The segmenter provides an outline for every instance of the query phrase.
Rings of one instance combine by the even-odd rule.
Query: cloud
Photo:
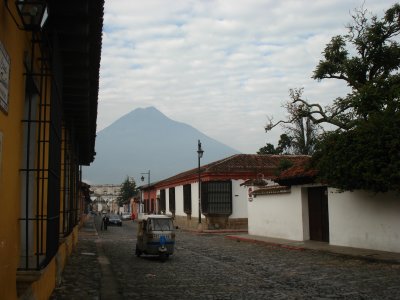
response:
[[[254,153],[267,142],[276,143],[281,133],[278,128],[268,135],[263,131],[267,116],[273,115],[277,121],[286,114],[281,104],[288,98],[288,88],[305,87],[304,95],[310,100],[326,104],[347,92],[347,88],[343,83],[331,81],[318,82],[311,79],[312,73],[321,56],[321,52],[332,36],[345,33],[345,25],[351,20],[349,12],[362,5],[362,1],[288,0],[284,1],[260,0],[233,1],[223,0],[178,0],[170,1],[154,0],[140,1],[117,0],[106,1],[105,8],[103,43],[100,79],[98,130],[102,129],[129,111],[140,107],[155,106],[172,119],[190,124],[206,134],[245,153]],[[396,1],[365,1],[364,7],[380,14]]]

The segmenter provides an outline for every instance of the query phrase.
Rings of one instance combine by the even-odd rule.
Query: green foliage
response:
[[[309,117],[298,117],[293,114],[288,110],[292,117],[294,118],[290,118],[290,122],[293,126],[284,126],[286,133],[281,135],[276,148],[272,144],[268,143],[257,152],[259,154],[283,154],[306,155],[311,155],[314,151],[315,145],[317,141],[319,134],[319,126],[313,124]],[[267,131],[271,129],[266,129]]]
[[[289,160],[284,158],[285,159],[280,160],[277,172],[277,174],[281,173],[283,171],[288,169],[293,166],[293,162]]]
[[[290,154],[293,142],[293,138],[291,137],[287,134],[284,134],[280,135],[280,140],[279,138],[277,150],[279,154]]]
[[[306,115],[301,115],[297,114],[299,108],[295,105],[290,105],[287,109],[289,113],[292,117],[292,126],[285,126],[286,131],[286,135],[289,140],[289,144],[286,145],[286,154],[307,155],[312,155],[319,135],[320,127],[312,122],[312,120]]]
[[[327,122],[335,125],[344,130],[349,130],[358,125],[359,121],[367,120],[378,111],[383,112],[387,110],[399,109],[399,88],[400,78],[398,71],[400,64],[400,47],[396,38],[400,32],[400,5],[396,4],[387,10],[383,19],[378,19],[375,15],[368,19],[366,10],[357,10],[353,17],[353,23],[347,26],[348,34],[344,36],[334,36],[323,51],[324,59],[320,61],[314,72],[313,78],[318,80],[327,79],[337,79],[345,81],[352,90],[345,98],[337,98],[327,110],[314,109],[312,115],[318,123]],[[301,100],[302,104],[309,109],[318,107]]]
[[[269,143],[267,143],[266,146],[263,147],[259,149],[260,150],[256,153],[258,154],[262,154],[260,155],[267,154],[278,154],[277,150],[276,150],[274,145]]]
[[[120,190],[119,196],[117,197],[117,201],[119,206],[123,206],[124,204],[128,204],[131,198],[135,195],[137,190],[136,188],[136,184],[134,180],[130,180],[128,176],[127,176],[126,180],[123,182]]]
[[[323,50],[323,59],[319,61],[313,74],[313,78],[317,80],[332,79],[344,81],[351,90],[345,97],[338,97],[332,101],[331,105],[324,107],[317,103],[311,103],[306,100],[302,99],[302,89],[290,89],[291,102],[286,105],[292,110],[288,121],[280,121],[275,124],[270,123],[266,127],[267,132],[279,123],[293,123],[301,118],[307,117],[315,124],[329,123],[344,131],[353,129],[361,122],[367,120],[377,112],[394,111],[399,110],[400,82],[400,76],[398,72],[400,65],[400,46],[398,40],[400,32],[400,4],[395,4],[387,10],[383,18],[379,19],[375,16],[369,17],[367,10],[361,9],[355,11],[352,24],[347,25],[348,34],[333,37]]]
[[[313,163],[320,171],[321,179],[342,190],[366,189],[376,192],[385,192],[391,190],[400,191],[400,112],[394,114],[389,113],[373,115],[368,121],[361,123],[354,129],[344,132],[333,132],[326,134],[322,142],[318,144],[317,151],[313,158]]]
[[[375,16],[368,18],[366,10],[357,10],[353,17],[353,23],[347,26],[348,30],[348,35],[333,37],[326,47],[323,53],[324,57],[317,66],[312,77],[317,80],[330,79],[344,80],[351,89],[350,93],[344,97],[336,98],[331,106],[323,108],[318,104],[309,103],[301,98],[301,90],[292,90],[293,98],[292,105],[298,105],[299,109],[296,113],[300,116],[308,115],[315,124],[328,123],[337,126],[338,130],[323,135],[313,158],[314,165],[318,168],[322,180],[335,187],[345,190],[363,189],[378,192],[385,192],[391,190],[400,191],[400,78],[399,70],[400,66],[400,46],[398,42],[398,37],[400,33],[400,4],[395,4],[387,10],[383,18],[379,19]]]
[[[260,148],[257,154],[270,154],[274,155],[285,154],[290,154],[291,144],[292,142],[290,137],[286,134],[282,134],[279,141],[278,142],[278,147],[274,148],[276,147],[272,144],[268,143],[264,147]]]

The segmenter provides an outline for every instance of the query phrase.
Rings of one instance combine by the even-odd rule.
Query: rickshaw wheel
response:
[[[161,261],[164,262],[169,258],[169,254],[163,253],[162,252],[159,256]]]

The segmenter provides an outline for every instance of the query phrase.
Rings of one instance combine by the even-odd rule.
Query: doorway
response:
[[[329,242],[329,226],[328,203],[328,198],[327,187],[314,187],[312,188],[308,188],[308,198],[309,218],[309,222],[310,240],[320,241],[325,242]]]

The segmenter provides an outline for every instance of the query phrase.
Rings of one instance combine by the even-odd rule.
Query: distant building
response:
[[[90,188],[92,203],[92,210],[99,212],[104,211],[114,213],[119,213],[119,208],[117,204],[117,199],[120,193],[121,185],[111,184],[100,184],[98,185],[92,185]]]
[[[119,195],[121,187],[121,185],[111,184],[101,184],[97,185],[91,185],[90,189],[94,196],[102,196],[109,197]]]

